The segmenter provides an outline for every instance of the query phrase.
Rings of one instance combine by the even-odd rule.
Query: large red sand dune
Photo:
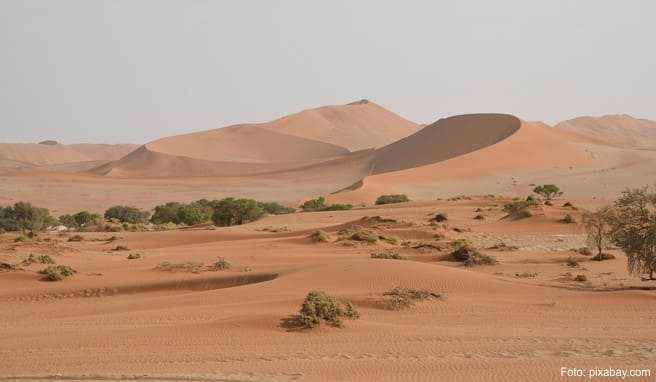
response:
[[[116,160],[126,155],[137,147],[136,145],[124,144],[117,145],[97,144],[82,144],[64,145],[51,141],[46,141],[40,144],[32,143],[0,143],[0,168],[28,168],[38,166],[45,166],[77,163],[99,161],[111,161]]]

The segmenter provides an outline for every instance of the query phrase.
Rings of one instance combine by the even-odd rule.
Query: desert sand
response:
[[[81,232],[82,241],[67,241],[74,233],[45,233],[30,241],[15,242],[16,233],[0,234],[0,263],[21,264],[31,254],[45,254],[79,272],[63,282],[43,282],[37,263],[0,273],[0,377],[84,379],[277,381],[296,380],[560,381],[560,367],[651,368],[656,364],[655,283],[627,274],[625,255],[613,248],[613,260],[598,262],[573,250],[586,245],[581,216],[586,210],[609,202],[627,187],[643,186],[656,176],[656,154],[631,132],[652,132],[644,121],[627,117],[594,125],[569,121],[554,127],[506,114],[474,114],[444,118],[426,126],[413,123],[369,101],[310,109],[268,123],[246,124],[164,138],[128,149],[50,145],[0,145],[4,165],[0,174],[0,206],[23,200],[48,208],[56,215],[84,210],[101,213],[111,205],[126,204],[148,209],[166,202],[239,196],[296,206],[311,197],[326,196],[329,201],[355,204],[351,211],[303,212],[267,217],[245,225],[219,228],[207,225],[157,232]],[[304,331],[290,324],[307,292],[317,289],[353,303],[361,318],[345,321],[343,329],[326,326]],[[515,196],[527,196],[536,184],[557,183],[566,194],[551,206],[541,205],[529,219],[507,220],[501,208]],[[450,241],[465,238],[500,263],[469,268],[448,259]],[[405,309],[391,310],[384,293],[395,287],[427,289],[435,295]],[[369,243],[340,238],[340,230],[360,226],[382,237],[399,239]],[[381,206],[372,204],[379,195],[405,192],[413,202]],[[193,272],[158,270],[161,263],[200,263]],[[330,241],[316,244],[307,236],[319,228],[329,233]],[[204,268],[221,257],[233,265],[221,271]],[[397,252],[403,260],[373,259],[371,253]],[[430,222],[437,211],[449,214],[446,224]],[[559,221],[569,213],[577,223],[565,224]],[[569,257],[579,261],[577,266],[566,265]],[[129,261],[126,256],[138,253],[143,257]],[[574,281],[581,274],[587,281]]]

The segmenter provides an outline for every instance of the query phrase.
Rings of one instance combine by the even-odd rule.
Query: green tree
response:
[[[154,212],[150,220],[154,224],[162,224],[171,223],[178,224],[178,213],[183,204],[176,202],[169,202],[163,205],[159,205],[154,208]]]
[[[611,239],[611,228],[610,223],[612,215],[612,211],[610,207],[602,207],[593,212],[587,213],[583,215],[583,222],[586,232],[588,246],[597,250],[597,254],[601,256],[603,251],[608,245]]]
[[[309,200],[304,203],[301,207],[304,211],[321,211],[325,209],[327,207],[325,203],[325,199],[324,197],[320,197],[318,198]]]
[[[214,210],[212,217],[212,221],[219,226],[223,226],[240,225],[258,219],[264,215],[264,211],[254,199],[237,199],[230,197],[211,203]]]
[[[557,197],[561,196],[563,194],[557,186],[552,184],[544,184],[546,185],[541,185],[534,188],[533,192],[543,197],[545,200],[550,201]]]
[[[627,256],[629,272],[633,274],[649,274],[649,279],[653,280],[656,269],[656,189],[644,188],[624,191],[619,199],[615,201],[612,215],[609,218],[610,230],[613,243],[624,251]]]
[[[109,220],[114,219],[120,222],[125,223],[129,223],[134,224],[147,222],[150,215],[149,211],[143,211],[135,207],[117,205],[107,209],[104,215],[105,219]]]
[[[0,212],[0,227],[7,231],[40,231],[48,227],[57,224],[57,220],[51,216],[48,209],[36,207],[27,202],[17,202],[11,207],[2,208]]]
[[[212,217],[213,213],[213,209],[209,205],[205,205],[200,203],[196,202],[184,205],[181,205],[178,209],[176,215],[176,219],[174,222],[178,223],[182,223],[188,225],[194,225],[204,223],[210,221]]]

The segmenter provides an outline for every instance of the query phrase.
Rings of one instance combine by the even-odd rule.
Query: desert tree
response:
[[[597,250],[597,254],[601,257],[602,251],[609,245],[611,238],[611,228],[610,224],[612,215],[612,209],[607,206],[606,207],[602,207],[593,212],[589,212],[583,215],[583,222],[586,232],[586,240],[589,247]]]
[[[629,272],[633,274],[649,274],[649,279],[653,280],[656,269],[656,188],[642,187],[644,188],[626,190],[614,203],[613,213],[609,218],[613,243],[623,250],[627,256]]]
[[[563,193],[558,186],[551,184],[547,184],[543,185],[536,186],[533,190],[533,192],[543,197],[546,201],[550,201],[557,197],[561,196]]]

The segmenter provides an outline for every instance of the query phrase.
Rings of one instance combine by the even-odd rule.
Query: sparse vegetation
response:
[[[389,251],[381,251],[383,252],[379,252],[373,253],[369,256],[373,259],[385,259],[402,260],[405,258],[398,253],[399,252]]]
[[[558,186],[551,184],[546,184],[544,185],[536,186],[533,190],[533,192],[543,197],[546,201],[550,201],[557,197],[562,196],[564,192],[561,192]]]
[[[441,298],[442,296],[427,290],[408,288],[396,287],[382,294],[388,298],[387,303],[390,310],[398,310],[407,308],[413,305],[416,301],[425,300],[431,298]]]
[[[209,267],[211,271],[212,270],[214,271],[225,270],[229,269],[232,267],[231,263],[226,260],[226,259],[221,257]]]
[[[339,235],[342,240],[349,240],[365,242],[372,244],[377,242],[379,238],[377,234],[370,230],[364,228],[360,226],[353,226],[353,227],[339,231]]]
[[[512,219],[521,219],[530,217],[533,213],[529,209],[536,203],[526,200],[518,200],[510,202],[503,206],[503,211]]]
[[[577,282],[585,282],[587,281],[587,277],[586,276],[582,274],[579,274],[575,276],[573,280]]]
[[[323,321],[334,327],[342,327],[343,323],[342,318],[355,319],[359,317],[359,313],[355,309],[351,303],[343,303],[321,291],[310,291],[307,295],[300,309],[298,318],[301,325],[307,328],[313,328],[319,325]]]
[[[161,271],[174,272],[179,272],[198,273],[202,272],[203,268],[203,264],[196,262],[172,263],[166,261],[157,265],[156,269]]]
[[[35,263],[44,264],[55,264],[56,262],[48,255],[41,255],[35,256],[34,254],[30,254],[26,259],[22,261],[22,265],[27,266],[28,266]]]
[[[505,252],[503,251],[516,251],[520,249],[516,246],[512,245],[508,245],[504,242],[500,242],[500,243],[494,245],[486,249]]]
[[[284,206],[276,202],[258,202],[259,207],[263,209],[267,214],[277,215],[293,213],[297,210],[296,209],[289,207]]]
[[[64,226],[70,229],[78,229],[85,226],[91,225],[95,225],[97,226],[102,224],[102,218],[99,214],[91,213],[87,211],[81,211],[73,215],[63,215],[59,217],[59,223]]]
[[[449,255],[457,261],[462,262],[465,266],[486,265],[493,265],[499,262],[492,256],[481,254],[469,241],[462,239],[452,241],[452,251]]]
[[[314,242],[328,242],[330,241],[330,237],[328,233],[322,230],[318,230],[311,233],[308,237]]]
[[[122,245],[118,245],[112,250],[115,251],[126,251],[131,250],[126,246]]]
[[[127,256],[128,261],[129,260],[140,259],[143,257],[142,254],[138,253],[132,253]]]
[[[333,211],[350,210],[353,206],[350,204],[336,204],[326,205],[324,196],[319,198],[306,201],[301,207],[305,212],[328,211]]]
[[[44,278],[49,281],[61,281],[67,278],[72,276],[78,272],[69,266],[63,265],[51,265],[38,272],[44,276]]]
[[[475,215],[473,219],[478,220],[485,220],[485,216],[481,214],[476,214],[478,215]]]
[[[537,277],[538,273],[534,272],[524,272],[522,273],[517,273],[516,272],[515,277],[520,278],[533,278]]]
[[[403,194],[389,194],[387,195],[382,195],[377,198],[375,202],[376,205],[392,204],[397,203],[409,202],[410,200],[407,195]]]

